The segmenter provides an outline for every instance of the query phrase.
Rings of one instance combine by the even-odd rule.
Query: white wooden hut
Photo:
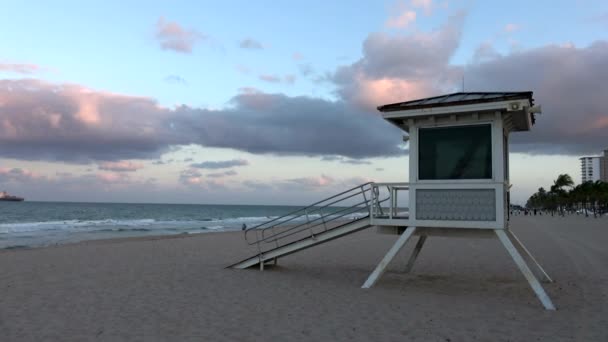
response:
[[[466,238],[485,237],[498,238],[523,274],[545,308],[551,311],[555,308],[536,276],[547,282],[553,281],[509,228],[509,137],[512,132],[530,131],[535,121],[535,114],[540,112],[540,107],[534,105],[533,92],[463,92],[411,101],[389,104],[378,107],[384,119],[408,133],[404,138],[409,141],[409,182],[395,183],[366,183],[284,216],[247,230],[244,235],[249,243],[258,247],[258,254],[231,266],[235,268],[244,268],[259,265],[261,270],[269,262],[276,263],[279,258],[316,245],[371,227],[376,227],[379,232],[400,236],[364,283],[362,288],[370,288],[378,281],[389,263],[410,238],[418,235],[418,242],[407,263],[407,270],[411,269],[428,236],[442,236]],[[363,213],[355,220],[344,222],[344,218],[355,213]],[[399,207],[404,197],[409,203],[407,212]],[[339,211],[331,210],[337,206],[343,207]]]

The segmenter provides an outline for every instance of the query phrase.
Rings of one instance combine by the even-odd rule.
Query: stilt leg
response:
[[[414,264],[416,259],[422,248],[426,240],[427,236],[422,234],[419,238],[414,250],[411,255],[408,261],[404,270],[404,273],[409,273],[411,270]]]
[[[260,269],[260,271],[263,271],[264,269],[264,261],[260,255],[259,261]]]
[[[406,243],[412,235],[416,229],[415,227],[409,227],[405,229],[405,230],[395,243],[389,250],[371,274],[361,288],[369,288],[373,286],[384,272],[386,268],[390,262],[398,252]]]
[[[553,281],[541,266],[527,249],[523,244],[516,236],[514,233],[507,229],[507,235],[510,239],[513,244],[518,250],[526,260],[528,264],[532,264],[537,269],[537,275],[540,275],[541,281],[551,283]]]
[[[534,275],[507,235],[505,231],[501,229],[496,229],[495,233],[517,265],[520,270],[528,281],[534,292],[545,308],[547,310],[555,310],[555,307],[538,280]]]

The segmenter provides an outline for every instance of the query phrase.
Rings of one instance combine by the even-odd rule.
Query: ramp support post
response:
[[[512,258],[522,273],[529,283],[538,298],[546,310],[556,310],[551,300],[538,280],[532,272],[519,252],[510,239],[504,229],[495,229],[494,231],[497,236]]]
[[[508,237],[528,264],[531,264],[537,271],[536,275],[540,277],[542,282],[550,283],[554,282],[532,255],[529,251],[517,237],[514,233],[509,230],[506,231]]]
[[[425,235],[420,235],[420,236],[414,250],[411,255],[408,261],[404,270],[404,273],[409,273],[413,267],[414,264],[426,240],[427,236]]]
[[[389,250],[374,270],[367,279],[361,288],[371,288],[378,280],[385,271],[388,265],[399,251],[407,242],[416,230],[416,227],[409,227],[405,229],[405,230],[395,243]]]

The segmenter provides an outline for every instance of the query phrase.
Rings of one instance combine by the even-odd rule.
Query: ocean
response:
[[[239,205],[153,204],[93,203],[40,202],[0,202],[0,249],[7,249],[36,247],[90,240],[124,237],[181,234],[194,234],[235,230],[241,230],[243,224],[251,227],[302,208],[298,206]]]

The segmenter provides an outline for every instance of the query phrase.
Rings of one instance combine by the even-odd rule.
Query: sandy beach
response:
[[[198,235],[97,241],[28,250],[0,251],[0,341],[300,341],[608,341],[608,218],[597,219],[580,217],[517,217],[512,219],[512,229],[527,246],[556,282],[544,286],[558,308],[554,313],[544,310],[498,240],[429,238],[412,272],[408,275],[401,272],[415,241],[410,241],[374,289],[364,290],[359,287],[397,237],[368,230],[280,259],[279,266],[264,271],[228,269],[224,267],[249,255],[253,250],[246,247],[241,232],[202,234]]]

